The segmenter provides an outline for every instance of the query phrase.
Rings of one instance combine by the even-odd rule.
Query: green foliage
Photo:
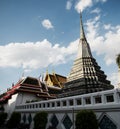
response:
[[[81,110],[81,111],[77,113],[76,117],[75,126],[76,124],[76,129],[98,129],[98,122],[96,118],[96,116],[93,111],[89,110]]]
[[[20,123],[21,118],[21,114],[17,112],[13,112],[10,118],[7,123],[7,127],[10,128],[16,128]]]
[[[4,125],[5,121],[7,118],[7,113],[1,112],[0,115],[0,126]]]
[[[42,111],[38,113],[37,112],[34,118],[34,129],[45,129],[47,122],[47,116],[48,116],[47,112],[43,111]]]
[[[26,103],[38,102],[40,100],[26,100]]]
[[[38,100],[32,100],[29,102],[38,102]]]
[[[0,107],[0,111],[4,112],[4,106],[2,104]]]
[[[120,68],[120,54],[118,54],[116,60],[116,62],[119,68]]]
[[[30,100],[26,100],[26,103],[30,103]]]

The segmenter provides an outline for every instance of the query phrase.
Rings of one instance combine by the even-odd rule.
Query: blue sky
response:
[[[92,53],[95,59],[96,59],[102,70],[104,70],[109,80],[111,80],[112,84],[117,85],[117,73],[118,69],[115,62],[116,55],[120,52],[120,7],[119,9],[120,1],[118,0],[50,0],[0,0],[0,92],[4,92],[7,88],[11,87],[12,83],[16,83],[20,79],[22,75],[27,76],[39,77],[41,73],[44,74],[48,70],[50,74],[53,70],[57,73],[66,76],[69,74],[72,65],[76,55],[78,42],[80,35],[80,22],[79,13],[81,9],[83,16],[84,27],[87,39],[90,45]]]

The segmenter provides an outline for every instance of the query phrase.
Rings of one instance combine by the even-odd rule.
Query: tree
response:
[[[76,124],[76,129],[98,129],[98,121],[97,121],[95,113],[91,110],[81,110],[81,111],[77,113],[76,117],[75,126]]]
[[[7,116],[8,114],[4,112],[1,112],[0,115],[0,126],[4,125],[5,121],[7,118]]]
[[[119,68],[120,68],[120,54],[118,54],[116,60],[116,62]]]
[[[13,112],[10,118],[7,123],[7,127],[10,128],[16,128],[20,123],[21,118],[21,114],[17,112]]]
[[[5,111],[3,110],[5,110],[3,105],[0,106],[0,111],[3,112]]]
[[[48,114],[46,113],[48,112],[42,111],[38,113],[37,112],[34,118],[34,129],[45,129],[47,122],[48,119],[47,118]]]

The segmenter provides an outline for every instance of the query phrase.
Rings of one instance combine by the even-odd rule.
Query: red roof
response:
[[[43,84],[39,82],[40,81],[36,78],[31,77],[27,77],[23,79],[22,79],[15,85],[10,89],[6,92],[4,96],[0,98],[0,102],[5,102],[9,99],[10,99],[12,95],[18,92],[28,92],[33,94],[37,94],[35,95],[40,94],[46,96],[47,99],[48,93],[44,88],[44,92],[42,88],[43,86],[42,87]]]
[[[15,92],[16,94],[16,88],[17,90],[20,86],[20,83],[17,83],[17,84],[7,91],[3,97],[1,99],[0,97],[0,102],[6,101],[11,98],[11,97]]]

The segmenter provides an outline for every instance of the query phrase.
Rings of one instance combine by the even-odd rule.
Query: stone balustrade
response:
[[[77,109],[75,110],[84,108],[93,109],[95,108],[96,110],[98,106],[98,109],[100,109],[100,107],[105,108],[106,106],[108,107],[110,105],[114,107],[115,106],[120,104],[120,89],[114,89],[112,90],[105,91],[92,93],[87,94],[74,96],[70,97],[60,98],[58,99],[54,99],[42,101],[30,103],[20,104],[22,105],[17,105],[15,110],[18,111],[35,111],[35,113],[38,109],[38,111],[41,110],[51,111],[52,110],[64,110],[68,109],[66,110]]]

